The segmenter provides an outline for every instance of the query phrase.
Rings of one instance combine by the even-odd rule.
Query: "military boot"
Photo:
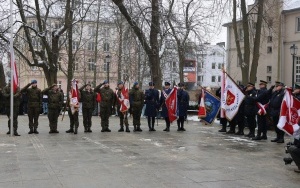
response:
[[[90,127],[88,127],[87,132],[91,133],[92,131]]]
[[[256,136],[257,137],[253,137],[252,140],[261,140],[262,139],[261,136],[261,132],[258,132]]]
[[[70,129],[65,132],[67,133],[74,133],[74,132],[73,128],[70,128]]]
[[[30,127],[30,132],[29,130],[28,134],[33,134],[34,132],[33,133],[33,129],[34,128]]]
[[[118,132],[124,132],[124,126],[122,125],[120,125],[120,130],[119,128]]]
[[[137,126],[137,131],[140,132],[142,132],[142,128],[141,130],[140,125]]]
[[[138,126],[134,125],[133,124],[134,128],[133,132],[136,132],[137,131],[137,127]]]
[[[186,131],[183,125],[182,125],[180,129],[182,130],[180,131]]]
[[[262,140],[267,140],[267,135],[264,133],[261,137]]]
[[[75,128],[74,134],[77,134],[78,128]]]
[[[152,131],[156,131],[154,127],[154,122],[152,122],[152,129],[151,127]]]
[[[129,127],[129,125],[126,125],[126,132],[130,132]]]
[[[14,130],[14,136],[22,136],[18,134],[17,130]]]
[[[88,132],[88,129],[85,125],[84,130],[84,132]]]
[[[9,134],[8,135],[10,134],[10,130],[5,134]]]
[[[33,133],[38,134],[40,133],[37,131],[37,127],[34,127]]]
[[[178,128],[177,131],[181,131],[180,127],[180,123],[178,121],[177,124]]]

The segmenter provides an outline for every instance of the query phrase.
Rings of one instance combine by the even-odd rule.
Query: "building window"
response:
[[[94,59],[89,59],[88,62],[88,70],[90,71],[94,71],[95,69],[95,64]]]
[[[88,32],[89,36],[95,36],[96,30],[95,32],[95,27],[91,26],[88,28]]]
[[[203,82],[203,75],[199,76],[198,77],[198,82]]]
[[[88,50],[93,51],[95,50],[95,43],[93,42],[89,42],[88,45]]]
[[[103,35],[106,39],[107,38],[109,37],[110,29],[108,28],[104,28],[103,31]]]
[[[300,32],[300,17],[297,17],[296,20],[296,32]]]
[[[267,53],[272,53],[272,47],[268,46],[270,47],[267,47]]]
[[[267,73],[272,73],[272,66],[267,66]]]
[[[270,83],[272,82],[272,80],[271,76],[267,76],[267,82]]]
[[[79,48],[79,42],[77,41],[73,41],[72,44],[72,49],[74,50],[78,50]]]
[[[219,63],[218,65],[218,69],[222,69],[222,63]]]
[[[221,76],[218,76],[218,82],[221,82]]]
[[[267,42],[270,42],[268,43],[272,42],[272,36],[268,36],[267,38]]]
[[[296,69],[296,82],[299,83],[300,83],[300,57],[295,57]]]
[[[216,67],[216,63],[212,63],[212,69],[215,69]]]
[[[103,69],[104,72],[107,72],[108,70],[108,63],[106,62],[104,62]]]
[[[214,76],[212,76],[211,79],[212,82],[216,82],[216,77]]]
[[[74,71],[78,71],[78,69],[79,63],[75,63],[74,66]]]
[[[109,46],[110,48],[109,44],[110,43],[104,43],[104,52],[109,52]]]

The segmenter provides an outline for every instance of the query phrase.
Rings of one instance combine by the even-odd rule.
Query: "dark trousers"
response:
[[[298,169],[300,169],[300,148],[299,148],[295,146],[290,146],[289,150],[288,148],[288,154],[289,152],[291,156],[296,165],[297,165]]]
[[[184,128],[184,124],[185,116],[179,116],[179,119],[178,117],[177,122],[178,128]]]
[[[72,111],[70,109],[69,107],[68,113],[70,121],[70,128],[73,129],[75,125],[75,129],[78,129],[79,125],[79,120],[78,115],[79,115],[78,111],[75,111],[73,114]]]
[[[120,112],[118,109],[118,114],[120,121],[120,126],[123,127],[125,123],[125,127],[126,126],[130,125],[128,123],[128,116],[127,118],[128,112],[127,111],[123,113],[124,112]]]
[[[266,115],[257,115],[258,131],[257,133],[260,137],[261,133],[264,135],[268,134],[267,133],[267,126]]]
[[[256,124],[255,115],[250,115],[252,116],[247,116],[247,121],[248,127],[250,131],[251,134],[254,134],[255,132]]]
[[[92,124],[92,116],[94,109],[92,108],[83,108],[82,110],[83,120],[83,124],[85,128],[91,128]]]
[[[14,106],[13,115],[13,128],[15,132],[18,128],[18,120],[19,110],[19,106]],[[10,131],[11,116],[10,115],[10,107],[6,107],[6,114],[8,118],[8,127]]]
[[[147,116],[148,125],[149,129],[154,128],[155,121],[155,117],[153,117]]]
[[[279,116],[272,116],[273,124],[275,127],[275,131],[278,139],[284,139],[284,133],[285,135],[284,131],[280,130],[277,126],[277,125],[279,121]]]
[[[142,111],[140,110],[134,110],[132,111],[133,121],[133,125],[141,126],[139,125],[141,125],[140,120],[141,115]]]
[[[40,112],[40,108],[38,107],[29,107],[28,110],[29,126],[30,129],[35,128],[39,127],[38,126],[38,120]]]
[[[49,108],[48,110],[48,114],[49,124],[50,130],[54,131],[58,129],[57,128],[58,118],[60,113],[60,109],[53,108]]]
[[[166,123],[166,127],[169,128],[170,126],[170,122],[169,117],[166,117],[164,118]]]
[[[107,129],[109,126],[109,118],[111,114],[111,106],[100,106],[100,111],[101,125],[102,129]]]
[[[222,129],[225,130],[226,130],[227,123],[227,121],[228,123],[227,118],[220,118],[220,124],[222,125]]]

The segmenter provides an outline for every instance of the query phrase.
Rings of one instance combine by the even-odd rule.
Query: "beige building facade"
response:
[[[257,70],[256,86],[258,86],[259,80],[264,80],[268,82],[269,86],[273,85],[275,81],[281,81],[290,87],[292,84],[292,57],[290,51],[290,47],[294,44],[300,48],[300,34],[299,27],[300,7],[287,10],[283,10],[283,5],[281,1],[269,0],[265,6],[266,11],[261,36],[260,55]],[[234,33],[232,23],[228,23],[223,25],[227,28],[227,71],[237,83],[242,82],[242,75],[240,66],[247,66],[238,60]],[[252,58],[253,45],[255,29],[255,16],[254,19],[249,21],[250,33],[251,56]],[[299,57],[295,57],[295,83],[300,83],[300,61]],[[244,49],[243,32],[241,21],[238,21],[238,32],[239,36],[238,38],[241,46],[242,54]],[[255,4],[248,6],[248,10],[256,11]],[[299,65],[296,65],[296,60]],[[297,76],[298,80],[296,80]],[[298,74],[297,72],[298,67]]]

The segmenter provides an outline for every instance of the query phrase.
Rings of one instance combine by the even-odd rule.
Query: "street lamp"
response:
[[[297,53],[298,47],[294,44],[290,47],[290,51],[292,56],[293,61],[292,74],[292,86],[294,89],[294,74],[295,64],[294,66],[295,60],[295,56]]]
[[[109,65],[111,60],[111,56],[109,55],[108,54],[105,58],[107,69],[106,68],[107,72],[107,80],[109,83],[109,70],[110,66]]]

